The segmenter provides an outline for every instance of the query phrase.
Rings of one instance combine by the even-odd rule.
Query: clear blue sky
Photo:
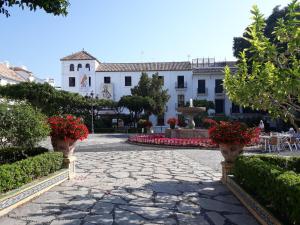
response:
[[[24,65],[41,78],[50,77],[55,78],[56,83],[60,85],[60,58],[83,48],[103,62],[129,62],[152,61],[183,61],[188,59],[188,54],[191,58],[204,57],[214,57],[218,60],[233,59],[232,50],[233,37],[242,35],[245,27],[250,23],[250,10],[253,4],[257,4],[265,15],[269,15],[276,5],[286,6],[290,1],[286,0],[213,0],[208,1],[202,0],[70,0],[71,5],[68,9],[69,13],[67,17],[59,17],[50,15],[40,10],[33,12],[16,8],[10,9],[11,17],[0,16],[1,37],[0,52],[0,61],[6,60],[16,66]]]

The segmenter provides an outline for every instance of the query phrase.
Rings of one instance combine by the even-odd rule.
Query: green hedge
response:
[[[48,149],[42,147],[32,148],[11,147],[6,147],[8,148],[0,148],[0,164],[11,163],[34,156],[47,152],[48,152]]]
[[[267,155],[256,155],[252,156],[247,156],[253,158],[258,158],[264,161],[268,162],[272,164],[280,167],[284,169],[293,171],[297,173],[300,173],[300,157],[287,157],[283,156]]]
[[[254,157],[240,156],[235,163],[234,173],[236,181],[260,202],[269,209],[285,224],[293,225],[300,224],[300,175],[292,171],[289,171],[267,161],[262,160],[258,157]],[[274,158],[273,162],[275,162]]]
[[[47,175],[63,168],[63,154],[59,152],[50,152],[42,154],[9,164],[0,165],[0,193],[2,193],[14,189],[18,188],[25,184],[30,182],[33,180]]]

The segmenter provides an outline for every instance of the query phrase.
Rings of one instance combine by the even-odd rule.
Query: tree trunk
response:
[[[296,130],[297,133],[300,132],[299,127],[295,121],[295,119],[291,116],[289,116],[289,120],[292,125]]]

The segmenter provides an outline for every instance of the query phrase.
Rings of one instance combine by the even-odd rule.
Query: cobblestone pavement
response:
[[[32,201],[14,210],[0,219],[0,224],[6,225],[19,225],[46,224],[56,225],[60,224],[77,225],[88,225],[95,224],[104,225],[149,224],[220,225],[238,224],[245,225],[253,225],[257,223],[249,213],[219,180],[221,175],[220,173],[176,151],[159,149],[143,151],[136,151],[136,147],[120,142],[119,149],[115,143],[110,151],[97,151],[97,148],[80,148],[76,155],[78,159],[77,166],[77,177],[73,180],[64,182]]]

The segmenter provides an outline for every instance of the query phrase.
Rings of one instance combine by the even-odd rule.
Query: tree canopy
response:
[[[153,103],[152,108],[149,108],[149,112],[154,114],[155,115],[159,115],[165,112],[165,107],[170,97],[168,94],[168,90],[164,89],[163,88],[163,81],[157,72],[151,76],[153,77],[149,77],[147,73],[143,72],[140,78],[138,85],[131,89],[131,91],[132,95],[137,96],[148,97],[152,99]]]
[[[297,129],[298,127],[296,121],[300,121],[298,114],[300,111],[300,66],[299,56],[300,50],[299,7],[299,2],[295,0],[288,4],[286,18],[279,18],[271,33],[274,37],[274,41],[266,36],[265,32],[266,26],[266,21],[256,5],[251,10],[253,17],[253,23],[248,27],[247,36],[245,40],[249,43],[249,47],[240,53],[240,60],[237,65],[238,68],[236,74],[232,74],[228,66],[225,69],[225,76],[224,85],[230,99],[236,104],[255,109],[267,111],[273,118],[281,118],[285,120],[289,120]],[[251,53],[251,58],[247,57],[247,53]]]
[[[48,84],[40,84],[28,82],[24,82],[12,85],[0,86],[0,96],[5,97],[9,99],[21,100],[25,100],[35,107],[39,108],[45,115],[50,116],[58,114],[73,114],[79,116],[89,115],[91,109],[92,103],[95,109],[100,109],[103,107],[112,107],[112,102],[108,100],[100,99],[87,99],[81,95],[64,91],[57,90]]]
[[[272,43],[277,44],[278,44],[276,37],[273,32],[275,27],[277,24],[278,19],[283,18],[281,19],[286,19],[287,14],[288,10],[287,7],[280,9],[277,5],[273,10],[272,14],[265,20],[265,27],[263,31],[264,35],[268,38],[269,38]],[[246,40],[250,37],[248,33],[249,31],[249,27],[247,27],[244,32],[242,37],[234,37],[233,42],[233,55],[238,58],[240,58],[240,53],[244,51],[246,49],[250,47],[250,43]],[[251,58],[252,54],[248,51],[246,54],[247,58]]]
[[[67,14],[67,8],[69,5],[69,1],[67,0],[0,0],[0,12],[8,17],[10,14],[8,10],[9,7],[18,6],[23,9],[28,8],[32,11],[36,11],[37,8],[43,9],[45,11],[54,15],[62,15],[66,16]]]
[[[153,107],[155,103],[154,102],[152,98],[140,96],[127,95],[122,97],[121,98],[118,104],[119,107],[124,107],[128,109],[129,110],[132,117],[133,122],[134,121],[135,125],[136,123],[140,117],[141,113],[144,111],[150,111]]]

